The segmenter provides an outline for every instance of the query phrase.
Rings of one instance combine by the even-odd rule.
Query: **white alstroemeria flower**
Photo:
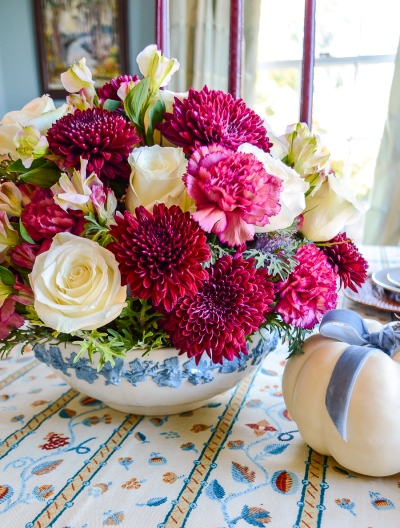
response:
[[[296,216],[303,212],[305,207],[305,194],[309,188],[308,182],[301,178],[299,174],[279,160],[266,153],[257,147],[251,144],[245,143],[239,147],[238,151],[245,153],[252,154],[262,163],[267,173],[275,176],[282,181],[283,191],[281,192],[279,202],[281,206],[280,212],[275,216],[270,217],[268,225],[261,227],[255,226],[255,232],[261,233],[274,231],[278,229],[283,229],[291,226]]]
[[[169,59],[162,55],[161,51],[157,49],[157,45],[153,44],[146,47],[143,51],[139,53],[136,59],[139,69],[144,77],[150,76],[150,89],[154,92],[168,84],[173,74],[179,69],[180,65],[176,59]]]
[[[323,242],[328,241],[335,237],[344,227],[357,221],[360,217],[362,213],[362,208],[349,188],[332,173],[329,173],[315,194],[311,195],[306,198],[306,207],[304,215],[304,221],[301,231],[307,238],[316,242]]]

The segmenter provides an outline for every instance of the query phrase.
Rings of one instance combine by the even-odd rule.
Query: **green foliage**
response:
[[[160,99],[149,109],[149,124],[146,133],[146,141],[148,146],[154,145],[154,126],[157,124],[162,122],[164,113],[166,109],[164,102]]]
[[[86,221],[84,228],[84,236],[96,242],[103,247],[105,247],[115,239],[109,234],[110,225],[101,225],[96,218],[95,214],[90,212],[89,214],[84,217]]]
[[[144,115],[147,108],[149,97],[150,77],[144,77],[140,82],[135,85],[133,89],[129,92],[124,101],[124,109],[127,116],[135,125],[139,133],[140,133],[143,138],[145,134],[144,119]]]
[[[225,255],[234,255],[236,251],[236,249],[235,248],[227,247],[223,247],[217,244],[210,242],[208,244],[211,254],[211,259],[203,264],[207,268],[214,264],[220,258]]]
[[[18,173],[18,180],[26,183],[30,183],[45,188],[49,188],[53,185],[58,182],[61,172],[57,165],[57,164],[42,157],[34,160],[29,168],[25,167],[20,159],[17,160],[9,164],[5,170],[9,173]]]
[[[12,330],[6,340],[0,342],[0,359],[7,357],[13,349],[18,345],[22,347],[22,353],[25,346],[29,344],[33,347],[38,344],[42,344],[49,342],[56,345],[61,343],[70,341],[70,335],[66,334],[61,334],[50,329],[44,326],[31,326],[30,324],[17,329]]]
[[[6,286],[13,286],[15,283],[15,281],[13,273],[8,269],[3,266],[0,266],[0,281]]]
[[[159,322],[164,317],[159,313],[155,312],[153,307],[145,300],[128,298],[127,305],[122,311],[120,315],[115,321],[115,325],[116,329],[129,343],[130,348],[143,348],[146,354],[155,349],[170,345],[170,340],[168,334],[158,327]]]
[[[303,353],[302,347],[307,336],[311,334],[313,330],[307,330],[293,326],[283,321],[280,315],[276,313],[272,313],[267,315],[265,322],[259,327],[272,331],[276,330],[283,344],[287,341],[289,354],[287,359],[295,355],[299,355]]]
[[[253,257],[256,261],[256,268],[266,267],[269,275],[273,277],[278,276],[281,280],[285,280],[294,269],[298,262],[294,256],[297,249],[297,246],[296,249],[293,253],[285,252],[285,256],[281,256],[279,253],[271,253],[256,249],[247,250],[244,254],[245,258]]]
[[[104,102],[103,107],[103,108],[109,111],[114,111],[120,107],[122,103],[120,102],[122,101],[117,101],[110,99],[108,99]]]
[[[35,241],[31,238],[21,220],[21,218],[20,217],[19,224],[19,231],[22,238],[27,242],[33,244],[35,244]]]
[[[57,165],[53,162],[47,162],[40,167],[21,174],[19,179],[26,183],[29,183],[40,186],[42,188],[49,188],[59,181],[60,176],[61,172]]]

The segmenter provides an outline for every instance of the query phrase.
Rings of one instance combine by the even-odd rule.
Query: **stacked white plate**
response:
[[[388,268],[381,270],[372,274],[372,280],[378,285],[389,291],[400,294],[400,268]]]

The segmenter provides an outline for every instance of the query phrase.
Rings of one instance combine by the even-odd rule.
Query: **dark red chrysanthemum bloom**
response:
[[[105,83],[102,87],[97,89],[98,98],[101,105],[108,99],[116,101],[121,100],[117,93],[122,83],[127,82],[132,82],[136,83],[139,82],[139,77],[136,75],[133,76],[129,75],[121,75],[116,78],[111,79],[109,82]],[[123,105],[116,110],[117,113],[123,113]]]
[[[42,189],[38,186],[32,193],[30,197],[32,201],[23,209],[21,217],[21,221],[31,238],[36,242],[42,241],[44,239],[52,239],[58,232],[69,232],[76,235],[80,235],[84,228],[84,213],[81,211],[65,211],[54,202],[54,195],[50,189]]]
[[[275,309],[282,317],[286,323],[305,329],[311,329],[319,322],[326,311],[336,308],[338,297],[336,291],[336,277],[325,255],[313,244],[308,244],[299,248],[296,254],[298,264],[286,280],[275,283],[276,289],[280,297]]]
[[[79,169],[81,157],[88,160],[87,170],[88,174],[94,171],[99,177],[113,179],[119,176],[129,179],[130,167],[127,161],[128,156],[133,146],[140,141],[135,127],[121,116],[103,109],[94,108],[82,111],[77,110],[72,114],[67,114],[59,120],[48,130],[47,137],[50,148],[54,153],[64,158],[64,166]]]
[[[117,225],[112,227],[110,233],[117,241],[107,246],[115,255],[118,262],[122,277],[123,284],[129,284],[133,296],[142,299],[151,299],[153,305],[168,311],[172,309],[179,298],[190,293],[195,293],[202,282],[207,278],[208,274],[202,267],[202,263],[210,259],[210,252],[203,232],[191,217],[190,213],[184,213],[177,205],[167,208],[164,204],[154,205],[153,215],[141,206],[136,209],[136,217],[126,210],[123,217],[115,216]]]
[[[271,306],[274,300],[274,290],[273,285],[268,279],[267,271],[263,268],[256,270],[254,259],[233,258],[225,255],[208,269],[208,278],[200,287],[198,292],[181,298],[172,312],[166,316],[165,328],[169,334],[175,347],[180,350],[180,354],[186,353],[190,357],[195,356],[198,363],[202,354],[207,353],[214,363],[222,363],[223,358],[231,360],[236,356],[240,356],[240,352],[247,354],[246,343],[246,336],[257,330],[265,318],[265,314],[271,310]]]
[[[361,286],[365,282],[367,275],[368,263],[359,252],[355,244],[347,237],[346,233],[340,233],[326,244],[331,244],[333,245],[319,247],[326,256],[329,263],[340,280],[340,284],[345,288],[349,288],[357,293],[357,286]]]
[[[244,143],[251,143],[268,153],[272,145],[269,141],[262,119],[252,110],[248,108],[242,99],[235,100],[231,95],[218,90],[209,90],[206,85],[201,91],[190,89],[187,98],[182,100],[175,99],[173,113],[164,114],[165,122],[155,126],[169,141],[178,146],[182,147],[185,153],[190,154],[203,145],[218,144],[234,150]]]

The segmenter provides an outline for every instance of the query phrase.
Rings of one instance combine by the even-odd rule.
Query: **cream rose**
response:
[[[302,179],[298,173],[286,165],[278,159],[276,159],[269,154],[250,144],[247,143],[240,146],[238,150],[241,152],[253,154],[260,162],[262,162],[267,173],[273,175],[282,180],[283,190],[280,195],[280,200],[281,210],[276,216],[270,217],[268,225],[261,227],[255,225],[255,232],[270,232],[279,229],[283,229],[291,226],[296,216],[303,212],[305,208],[305,194],[309,188],[309,183]]]
[[[187,163],[181,148],[169,147],[161,147],[157,145],[150,147],[142,147],[134,149],[128,159],[132,169],[129,186],[126,197],[126,208],[133,213],[140,204],[152,213],[155,203],[165,203],[168,207],[178,204],[184,212],[190,208],[191,202],[187,195],[186,190],[182,177],[186,171]]]
[[[326,178],[316,193],[306,198],[306,209],[304,215],[304,222],[301,231],[305,236],[311,240],[318,242],[322,242],[330,240],[336,236],[344,227],[357,221],[360,217],[362,213],[362,208],[351,191],[342,181],[338,179],[331,173]]]
[[[34,306],[37,313],[46,326],[67,334],[81,330],[91,330],[99,328],[115,319],[126,305],[126,287],[121,287],[121,278],[116,259],[112,253],[91,240],[75,236],[69,233],[59,233],[54,238],[50,249],[37,257],[29,279],[35,298]]]

